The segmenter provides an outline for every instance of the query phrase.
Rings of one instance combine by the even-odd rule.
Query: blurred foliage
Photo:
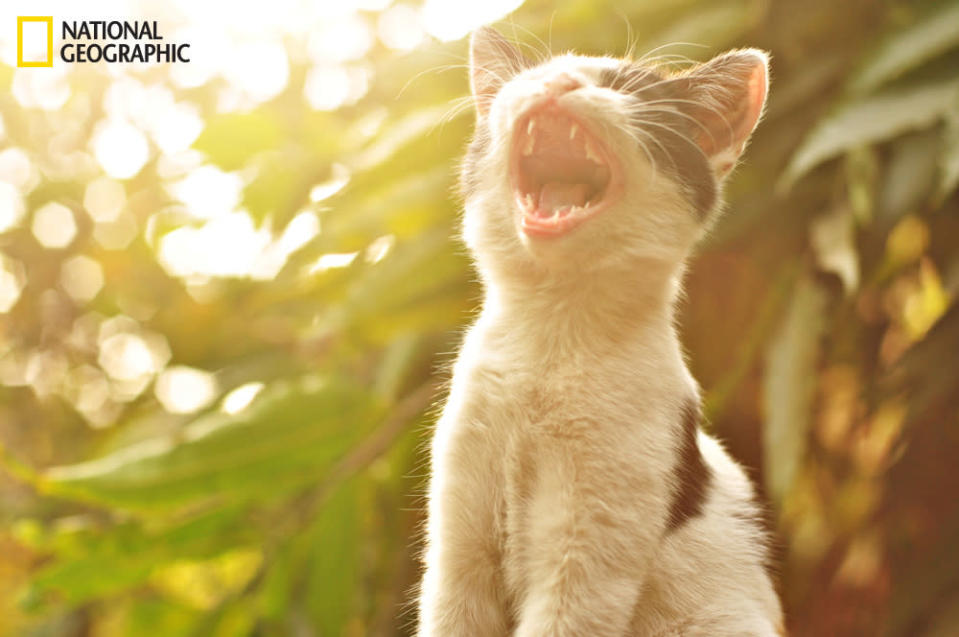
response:
[[[366,55],[372,79],[363,98],[332,111],[314,110],[302,97],[306,62],[292,55],[288,86],[275,97],[229,113],[216,107],[222,79],[187,89],[173,85],[163,68],[139,70],[142,82],[166,87],[202,116],[186,169],[153,153],[140,172],[123,179],[119,217],[90,213],[90,183],[103,175],[86,151],[103,115],[113,76],[85,67],[71,72],[71,98],[58,109],[29,108],[13,97],[14,70],[0,65],[0,149],[19,148],[39,170],[36,183],[22,184],[25,217],[0,234],[0,274],[19,291],[0,326],[0,635],[407,635],[415,618],[405,605],[414,582],[430,405],[439,395],[445,365],[478,301],[478,290],[456,235],[455,164],[471,127],[471,112],[454,106],[467,91],[464,40],[428,43],[402,55],[377,43]],[[652,0],[617,2],[529,0],[502,26],[522,42],[596,54],[651,50],[676,41],[656,53],[704,58],[727,47],[758,46],[773,52],[770,109],[729,189],[729,212],[692,265],[682,326],[694,373],[705,387],[711,426],[748,467],[769,500],[790,632],[795,635],[959,635],[959,446],[959,123],[959,2],[893,1]],[[164,238],[203,223],[185,212],[171,184],[197,169],[197,159],[242,179],[241,205],[274,240],[288,228],[294,245],[266,275],[179,273],[160,257]],[[68,208],[77,228],[65,246],[37,242],[38,210],[53,200]],[[230,239],[212,232],[192,249],[219,254]],[[98,263],[102,286],[76,285],[95,277],[78,254]],[[177,402],[177,393],[202,396],[191,406]],[[319,220],[319,232],[303,232],[310,215]],[[110,355],[139,372],[125,374]]]

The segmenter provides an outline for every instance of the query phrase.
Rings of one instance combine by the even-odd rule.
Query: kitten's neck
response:
[[[684,267],[651,261],[623,271],[584,274],[569,276],[540,272],[528,272],[521,276],[511,276],[507,282],[487,282],[484,319],[507,330],[510,338],[520,340],[546,357],[578,352],[590,356],[640,347],[647,350],[681,349],[673,326],[676,300]]]

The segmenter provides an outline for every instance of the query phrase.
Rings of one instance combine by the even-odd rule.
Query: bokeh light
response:
[[[33,215],[32,232],[39,243],[48,248],[64,248],[72,242],[77,232],[77,226],[73,213],[68,207],[56,202],[51,202],[37,209]]]
[[[16,187],[23,193],[27,193],[34,189],[39,181],[39,174],[34,164],[23,149],[15,147],[11,147],[0,151],[0,181],[4,181]]]
[[[0,251],[0,313],[6,313],[14,306],[19,299],[23,288],[26,282],[26,277],[22,264],[8,257]]]
[[[4,181],[0,181],[0,233],[5,232],[10,229],[16,227],[23,216],[25,211],[25,206],[22,195],[19,190],[15,186]]]
[[[61,268],[60,284],[67,293],[75,300],[81,303],[88,302],[95,298],[103,287],[104,281],[103,269],[98,262],[84,255],[77,255],[65,261]]]
[[[84,195],[83,204],[85,209],[93,220],[97,222],[112,222],[117,220],[122,212],[127,199],[124,187],[120,182],[104,177],[100,177],[87,184]]]
[[[14,74],[12,88],[12,92],[14,97],[20,105],[26,108],[38,108],[48,111],[54,111],[64,106],[69,98],[71,93],[68,81],[68,68],[64,65],[56,65],[42,73],[36,73],[29,69],[17,69]]]

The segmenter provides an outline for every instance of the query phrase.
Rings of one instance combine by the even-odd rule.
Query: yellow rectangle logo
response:
[[[18,16],[17,21],[17,67],[53,67],[53,16]],[[46,23],[46,60],[24,60],[24,23]]]

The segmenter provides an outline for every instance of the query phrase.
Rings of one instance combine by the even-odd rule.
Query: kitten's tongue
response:
[[[550,215],[565,208],[583,207],[587,200],[590,187],[585,183],[554,182],[544,183],[540,190],[538,212]]]

